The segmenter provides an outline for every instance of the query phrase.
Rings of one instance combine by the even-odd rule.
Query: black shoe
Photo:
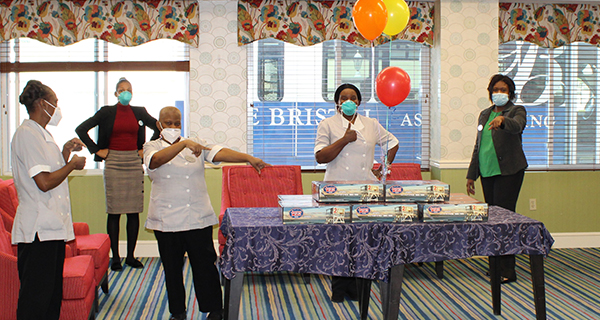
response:
[[[177,314],[173,315],[173,313],[169,319],[170,320],[186,320],[187,318],[186,313],[180,313],[182,314]]]
[[[120,258],[115,259],[114,257],[112,260],[111,258],[111,270],[116,271],[121,271],[122,269],[121,261]]]
[[[143,268],[144,266],[140,261],[134,258],[127,258],[125,261],[125,263],[129,266],[133,268]]]
[[[219,311],[213,311],[209,313],[206,319],[209,320],[219,320],[223,319],[223,311],[221,310],[217,310]]]
[[[342,291],[341,293],[335,292],[336,293],[332,293],[331,300],[332,302],[336,303],[340,303],[344,301],[344,294]]]

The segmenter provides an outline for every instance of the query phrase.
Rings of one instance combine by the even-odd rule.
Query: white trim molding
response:
[[[581,248],[600,247],[600,232],[575,232],[573,233],[553,233],[552,236],[554,238],[555,242],[552,248],[556,249],[563,248]]]
[[[441,169],[468,169],[470,163],[470,159],[464,160],[444,160],[430,159],[430,165],[431,167],[435,167]]]

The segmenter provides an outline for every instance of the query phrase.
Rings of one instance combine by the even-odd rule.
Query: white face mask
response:
[[[62,118],[62,113],[60,107],[57,107],[52,104],[46,100],[45,99],[43,100],[55,109],[53,115],[50,115],[44,108],[44,111],[50,118],[48,125],[53,126],[57,126],[61,120]]]
[[[162,138],[171,144],[172,144],[180,138],[181,134],[181,129],[177,128],[165,128],[161,130],[161,134]],[[162,129],[162,124],[158,123],[161,127]]]

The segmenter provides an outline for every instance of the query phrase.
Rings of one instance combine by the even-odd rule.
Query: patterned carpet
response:
[[[405,271],[399,319],[535,319],[528,256],[517,256],[518,282],[502,285],[502,316],[494,316],[492,312],[490,286],[486,276],[487,258],[477,258],[447,261],[444,267],[444,280],[437,279],[432,263],[423,266],[409,265]],[[343,303],[333,303],[328,299],[331,293],[329,276],[312,275],[311,284],[306,284],[300,275],[287,273],[270,274],[248,274],[245,278],[240,313],[242,319],[358,319],[358,302],[347,300]],[[546,295],[548,319],[600,319],[600,248],[580,249],[554,249],[545,261]],[[141,261],[147,266],[140,271],[126,266],[122,272],[109,272],[109,294],[99,293],[100,310],[96,319],[168,319],[169,315],[163,272],[159,258],[145,258]],[[184,266],[188,296],[188,319],[205,319],[206,315],[198,311],[198,306],[193,293],[189,263]],[[382,319],[379,287],[375,282],[372,286],[369,310],[369,319]]]

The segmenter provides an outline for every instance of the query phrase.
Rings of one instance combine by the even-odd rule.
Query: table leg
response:
[[[244,272],[235,272],[233,279],[225,279],[225,285],[224,318],[226,320],[235,320],[239,319],[239,310],[241,298],[241,293],[243,284]]]
[[[494,315],[501,315],[501,273],[499,260],[500,260],[498,256],[489,256],[489,266],[491,289],[492,295],[492,299],[493,311]]]
[[[534,295],[534,299],[536,314],[536,319],[546,319],[546,308],[545,291],[544,268],[544,263],[542,255],[530,255],[530,265],[532,277],[533,291]]]
[[[444,261],[436,261],[435,264],[436,276],[437,274],[438,279],[443,279],[444,275]]]
[[[397,265],[390,269],[389,279],[389,283],[381,282],[380,281],[380,285],[382,301],[383,319],[386,320],[394,320],[398,319],[399,309],[399,305],[400,301],[404,269],[404,265]]]
[[[359,295],[359,300],[360,320],[366,320],[368,317],[368,310],[370,298],[371,280],[361,278],[357,278],[356,282],[357,286],[357,291]]]

